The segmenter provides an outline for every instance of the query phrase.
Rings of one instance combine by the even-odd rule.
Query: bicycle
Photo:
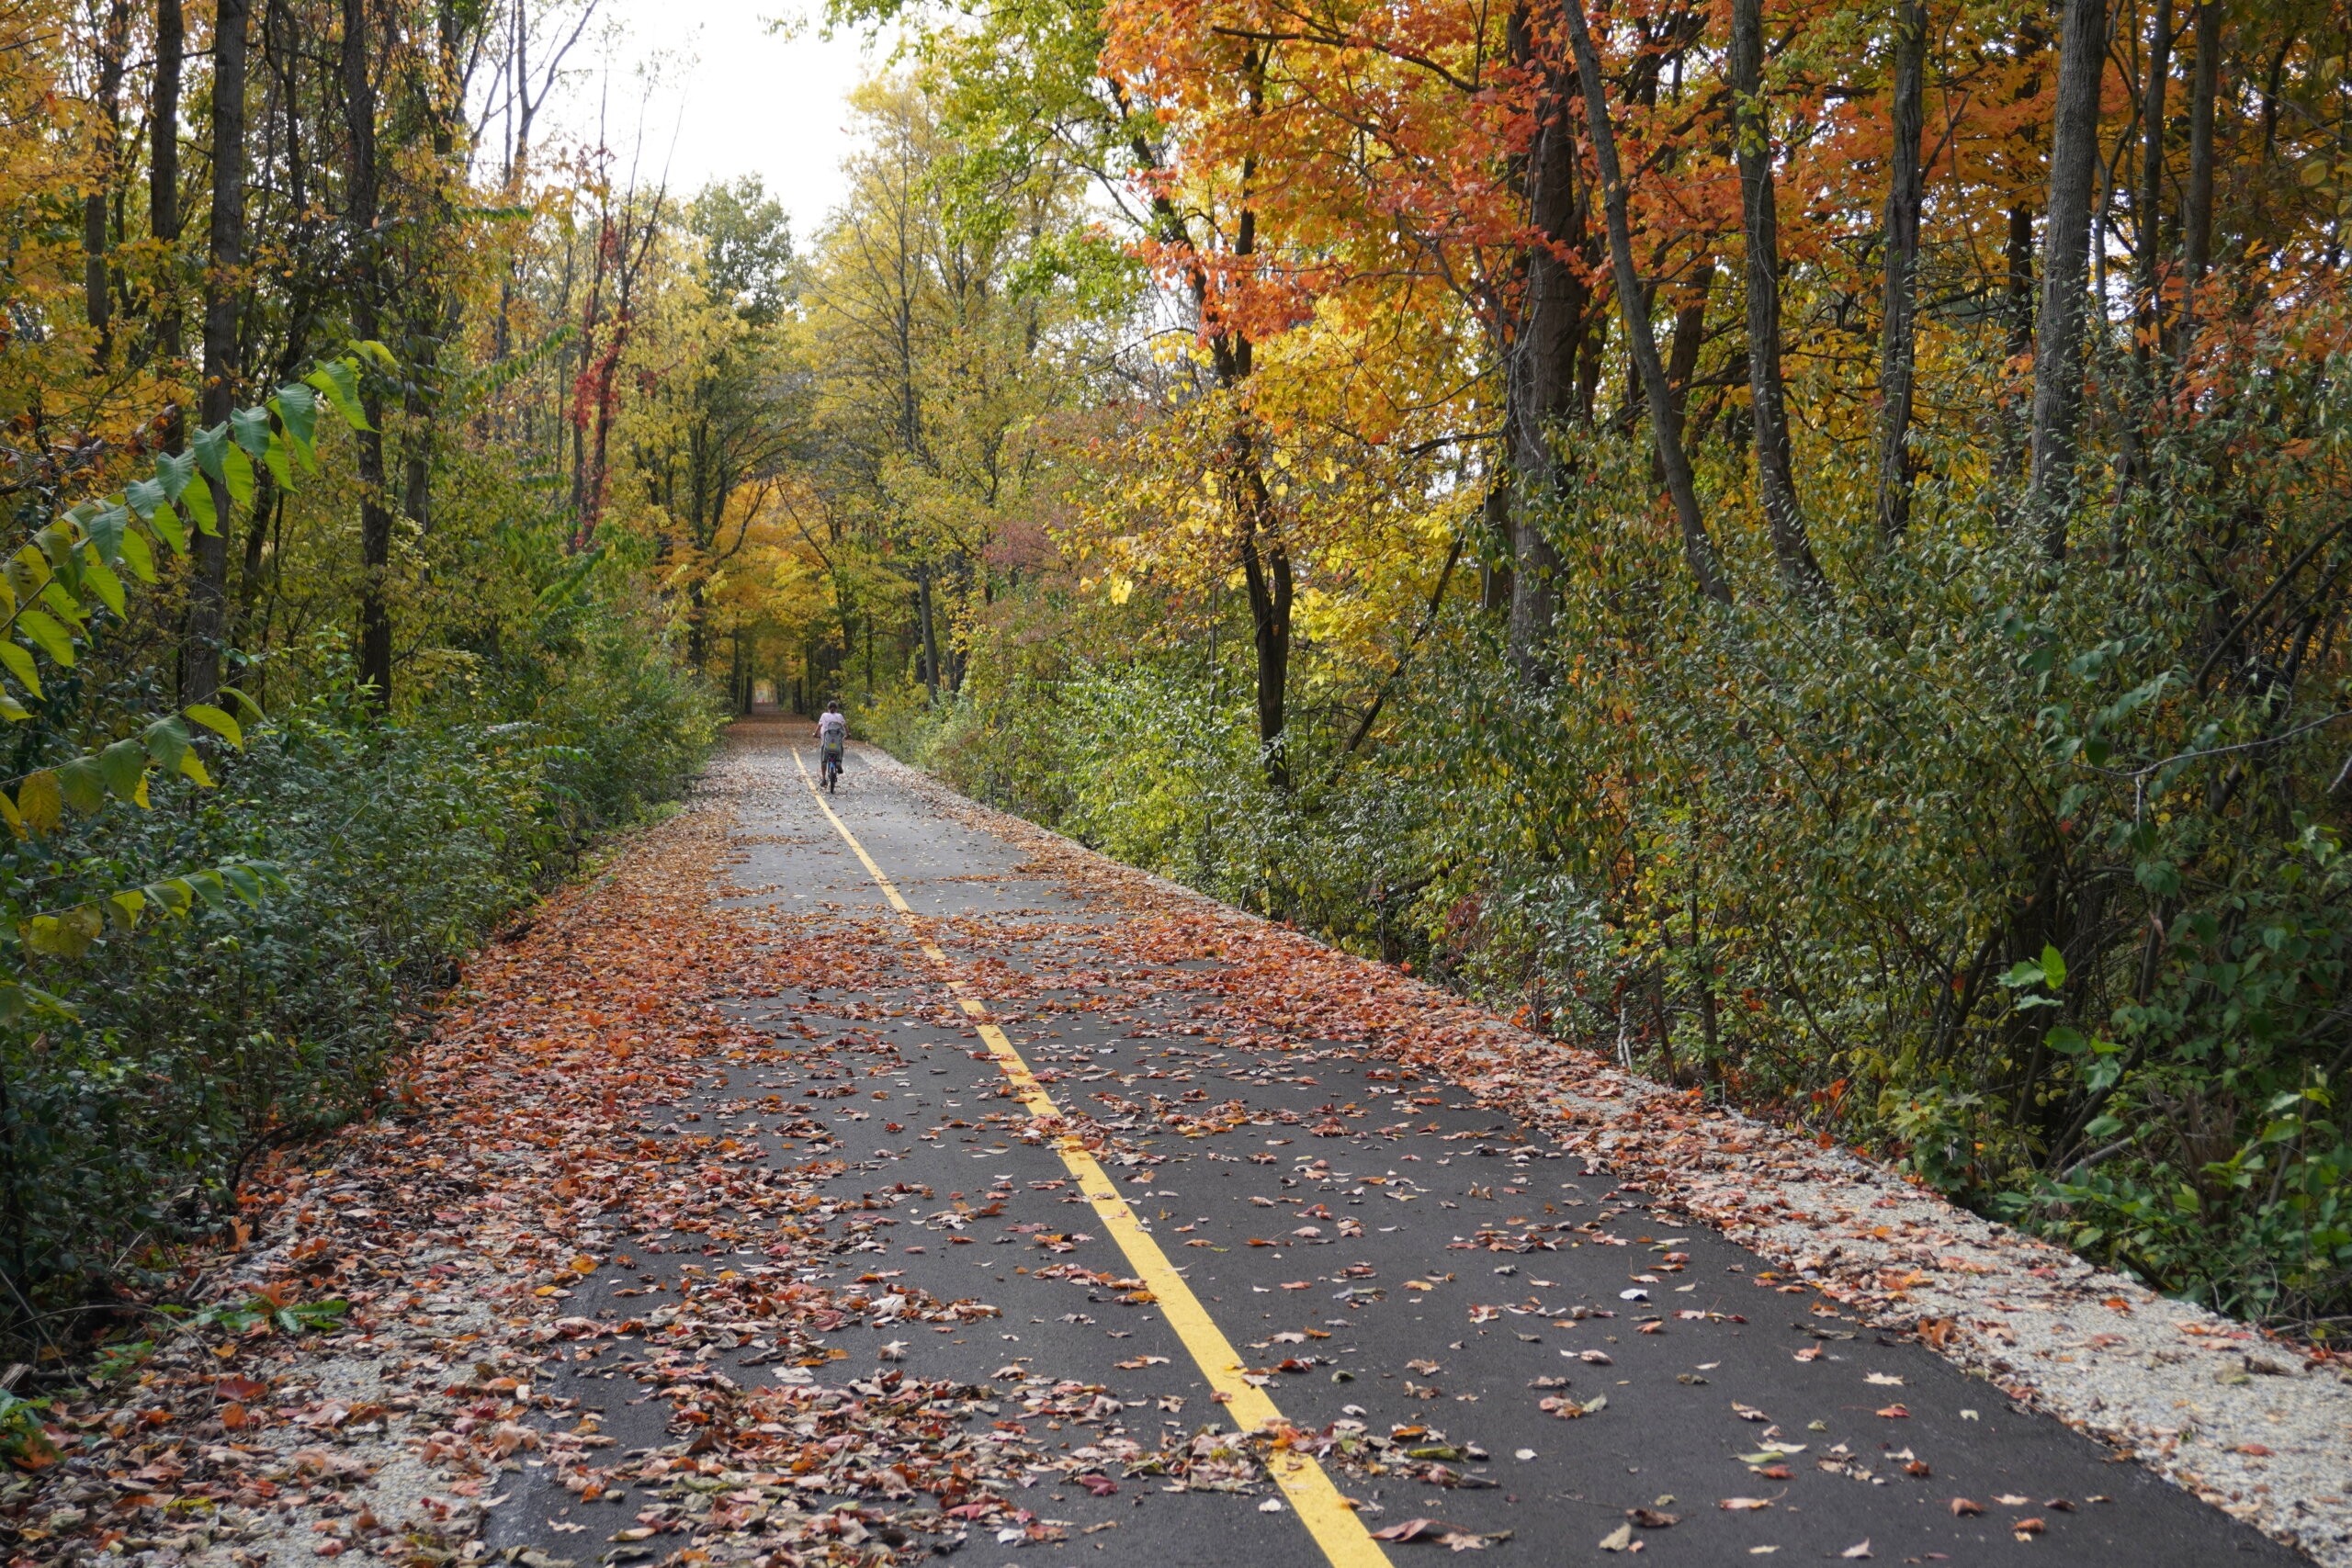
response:
[[[829,795],[836,793],[836,786],[842,772],[842,751],[832,747],[822,748],[820,763],[823,786]]]

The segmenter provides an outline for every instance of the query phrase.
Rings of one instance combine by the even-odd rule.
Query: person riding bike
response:
[[[833,791],[842,771],[846,735],[846,720],[837,699],[830,701],[817,722],[817,733],[820,752],[820,763],[824,784],[829,793]]]

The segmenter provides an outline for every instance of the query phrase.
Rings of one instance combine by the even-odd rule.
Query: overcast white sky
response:
[[[684,197],[711,180],[756,174],[790,212],[796,243],[806,244],[842,194],[840,164],[852,149],[845,96],[859,81],[886,64],[887,42],[870,52],[852,35],[826,40],[809,20],[793,37],[769,30],[769,18],[801,20],[821,8],[804,0],[601,0],[602,37],[584,39],[571,59],[579,69],[553,116],[567,140],[594,141],[600,110],[625,178],[633,146],[648,186],[663,177],[672,194]]]

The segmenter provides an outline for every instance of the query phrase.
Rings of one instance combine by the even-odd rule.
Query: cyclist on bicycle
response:
[[[846,720],[837,699],[830,701],[817,722],[817,733],[820,752],[820,764],[827,788],[831,789],[842,770],[846,734]]]

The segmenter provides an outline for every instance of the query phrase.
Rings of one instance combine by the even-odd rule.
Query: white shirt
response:
[[[845,738],[846,727],[846,716],[835,711],[829,711],[820,716],[818,721],[818,733],[820,743],[829,745],[841,743]]]

